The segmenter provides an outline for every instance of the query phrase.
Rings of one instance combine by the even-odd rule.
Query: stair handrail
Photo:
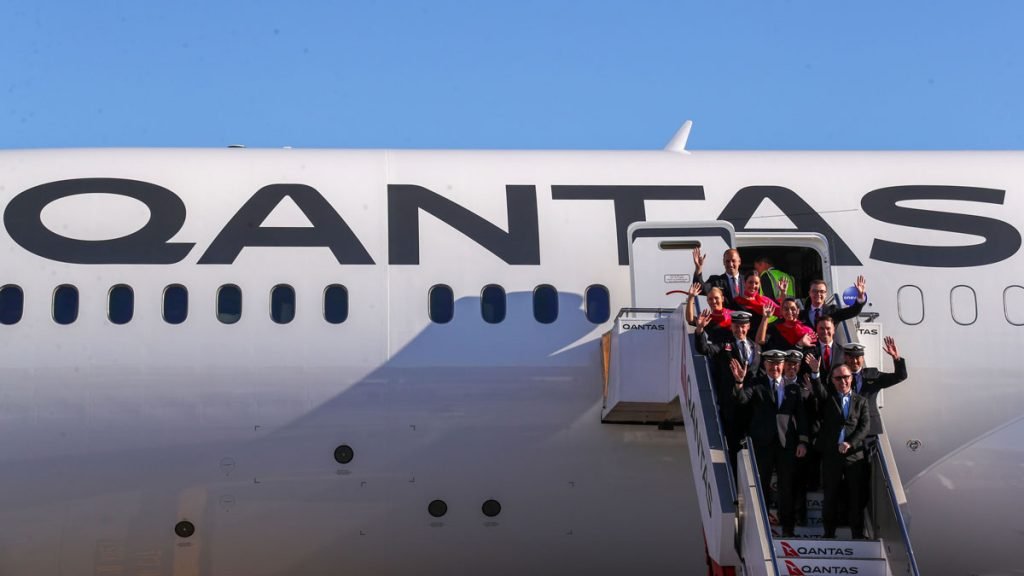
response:
[[[741,443],[741,449],[738,458],[743,458],[750,463],[758,502],[759,513],[762,524],[767,531],[767,536],[769,540],[768,550],[772,568],[774,574],[778,575],[778,561],[775,551],[774,545],[771,541],[772,537],[770,519],[767,512],[768,506],[760,479],[759,471],[757,465],[756,459],[753,455],[753,440],[747,435]]]
[[[710,370],[708,359],[696,349],[696,338],[694,327],[686,324],[686,336],[689,340],[691,356],[695,366],[702,366],[704,371],[707,375],[708,382],[714,387],[715,383]],[[726,454],[729,455],[730,449],[720,417],[720,409],[716,392],[711,395],[715,425],[719,436],[726,449]],[[728,475],[732,498],[735,503],[737,497],[736,480],[738,473],[732,469],[730,458],[726,458],[726,468]],[[699,299],[695,301],[696,314],[699,316],[702,311]]]
[[[899,500],[893,486],[893,476],[890,472],[889,464],[878,438],[873,438],[868,441],[868,451],[873,467],[881,474],[889,507],[898,530],[898,534],[904,546],[906,555],[906,567],[907,573],[913,576],[921,576],[919,571],[906,523],[901,510]],[[878,525],[878,519],[875,513],[877,506],[872,505],[873,524]],[[879,495],[876,490],[872,490],[872,499],[876,505]],[[890,557],[888,561],[892,562],[891,556]]]
[[[730,465],[727,446],[721,423],[716,396],[717,392],[711,376],[707,358],[696,352],[695,339],[684,318],[684,307],[680,306],[673,315],[673,333],[679,336],[674,361],[679,372],[680,400],[699,506],[710,558],[722,566],[735,566],[741,562],[737,542],[737,491],[734,471]]]

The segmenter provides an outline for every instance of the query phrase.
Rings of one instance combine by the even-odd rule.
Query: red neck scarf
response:
[[[727,329],[731,328],[731,317],[732,311],[728,309],[724,308],[719,311],[712,310],[711,319],[711,326]]]
[[[784,321],[774,323],[775,328],[779,333],[790,345],[794,345],[805,335],[815,333],[812,329],[798,321],[790,322]]]
[[[749,297],[745,295],[735,298],[734,300],[738,306],[747,311],[759,316],[763,315],[763,309],[766,304],[772,306],[772,311],[770,315],[774,316],[779,309],[779,305],[771,299],[761,294],[756,294]]]

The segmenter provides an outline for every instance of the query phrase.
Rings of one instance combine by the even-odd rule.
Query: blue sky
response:
[[[267,1],[0,0],[0,148],[92,146],[223,146],[237,142],[254,147],[513,148],[657,149],[663,146],[685,118],[695,120],[691,149],[1024,149],[1024,2],[1003,2],[589,1]]]

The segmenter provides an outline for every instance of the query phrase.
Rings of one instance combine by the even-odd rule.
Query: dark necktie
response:
[[[831,345],[822,344],[823,350],[822,358],[823,358],[824,369],[825,373],[831,373]]]

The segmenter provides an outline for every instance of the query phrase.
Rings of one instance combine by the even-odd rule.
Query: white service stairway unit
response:
[[[683,422],[679,401],[678,370],[673,376],[671,368],[672,349],[679,346],[685,332],[677,320],[673,322],[673,310],[656,308],[625,308],[616,316],[612,330],[602,337],[604,372],[604,401],[601,414],[602,422],[676,424]]]

